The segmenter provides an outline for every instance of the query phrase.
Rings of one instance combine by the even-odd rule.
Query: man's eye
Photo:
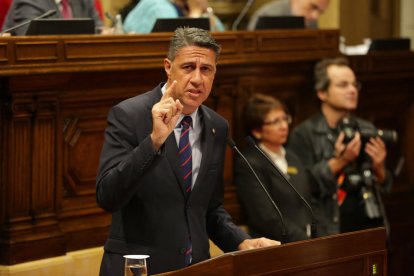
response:
[[[207,74],[211,74],[214,73],[214,69],[212,67],[206,66],[208,67],[204,67],[203,66],[202,71]]]

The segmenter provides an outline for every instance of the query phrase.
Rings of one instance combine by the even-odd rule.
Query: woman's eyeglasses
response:
[[[292,119],[290,115],[285,115],[285,116],[278,118],[275,119],[271,121],[265,122],[264,121],[263,125],[273,125],[278,126],[283,122],[287,123],[288,125],[292,123]]]

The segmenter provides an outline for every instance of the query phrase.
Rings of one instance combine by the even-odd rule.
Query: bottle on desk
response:
[[[115,18],[114,30],[114,34],[124,34],[124,30],[123,25],[122,18],[120,14],[117,14]]]

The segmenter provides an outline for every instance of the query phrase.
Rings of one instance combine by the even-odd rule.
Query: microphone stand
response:
[[[246,139],[249,145],[252,146],[261,153],[261,154],[272,166],[278,174],[291,188],[299,197],[301,200],[305,205],[311,214],[312,218],[311,229],[311,238],[316,238],[317,236],[317,220],[314,213],[312,208],[309,204],[297,190],[290,182],[286,177],[268,156],[267,154],[263,152],[261,148],[257,146],[257,145],[253,138],[247,135]]]
[[[238,16],[234,22],[232,26],[232,30],[234,31],[238,29],[237,28],[241,21],[245,16],[250,8],[251,5],[253,4],[254,0],[248,0],[247,2]]]
[[[380,210],[381,215],[382,215],[384,226],[386,231],[386,235],[388,247],[389,250],[392,251],[392,244],[390,238],[390,226],[386,212],[383,201],[382,200],[381,194],[378,188],[374,186],[372,187],[375,193],[375,195],[377,199]]]
[[[32,19],[25,21],[19,24],[2,31],[0,34],[0,37],[3,36],[4,33],[7,33],[11,31],[15,30],[28,24],[35,20],[36,20],[48,17],[53,15],[58,11],[55,9],[51,9],[53,10],[49,10],[41,15]]]
[[[279,216],[281,221],[282,229],[282,237],[283,241],[286,241],[286,231],[283,216],[280,210],[274,201],[262,182],[254,170],[249,162],[246,158],[240,151],[237,147],[235,143],[231,138],[227,138],[227,144],[239,154],[239,155],[245,162],[255,177],[257,181],[260,185],[262,189],[263,190],[270,201],[274,209],[275,209]]]

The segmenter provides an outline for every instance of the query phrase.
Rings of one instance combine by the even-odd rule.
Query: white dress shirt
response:
[[[287,175],[288,169],[288,164],[286,158],[286,151],[282,145],[280,149],[280,154],[275,152],[274,152],[261,143],[259,143],[260,148],[266,153],[277,167],[286,175]]]
[[[190,115],[192,118],[192,126],[189,133],[189,138],[192,150],[192,188],[193,188],[199,172],[202,157],[201,146],[201,142],[202,122],[200,114],[198,112],[198,108],[191,114],[181,114],[179,119],[178,119],[176,127],[174,129],[174,133],[178,149],[181,130],[181,122],[185,115]],[[164,95],[166,88],[166,83],[161,90]]]

